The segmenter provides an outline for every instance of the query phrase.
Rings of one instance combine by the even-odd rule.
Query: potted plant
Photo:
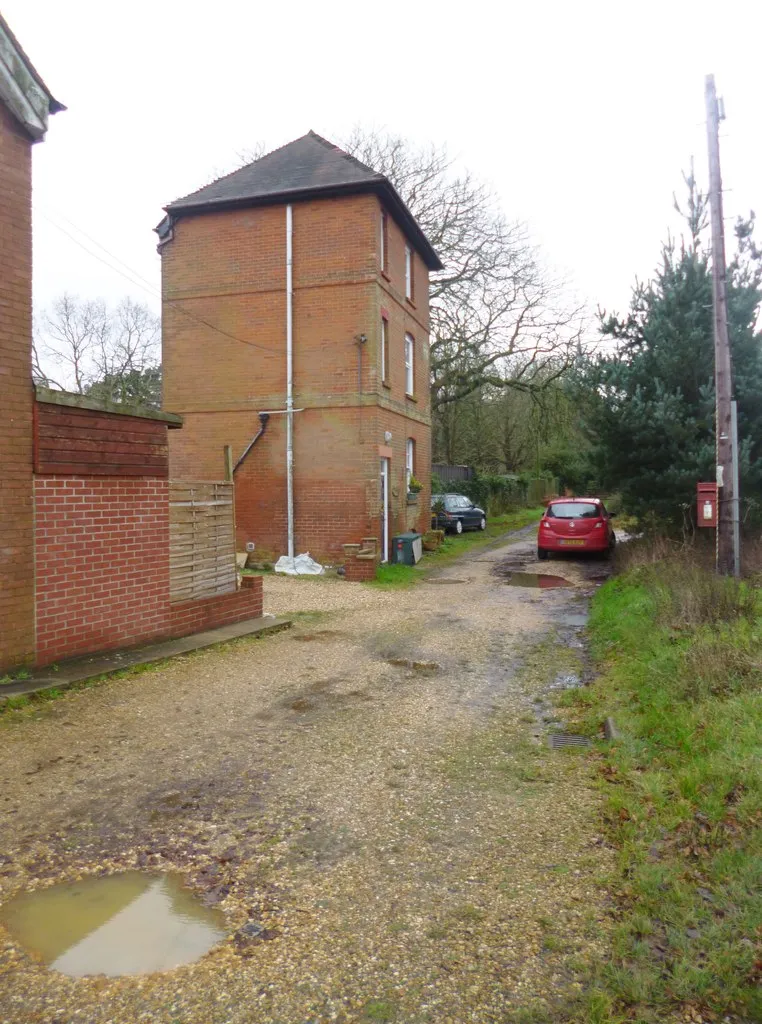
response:
[[[423,488],[423,485],[412,473],[408,482],[408,502],[417,502],[418,494]]]
[[[432,503],[431,530],[439,530],[446,509],[444,499],[440,496]]]

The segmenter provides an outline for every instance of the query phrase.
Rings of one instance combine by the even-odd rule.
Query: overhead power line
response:
[[[220,328],[187,309],[179,303],[164,298],[146,279],[62,214],[55,212],[55,216],[65,221],[124,269],[114,265],[86,246],[83,242],[68,231],[43,210],[37,207],[37,212],[53,226],[89,255],[131,283],[147,292],[164,305],[173,308],[188,318],[202,325],[228,339],[272,354],[275,350],[270,347],[238,337]]]

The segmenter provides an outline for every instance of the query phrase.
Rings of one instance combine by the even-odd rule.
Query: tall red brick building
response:
[[[49,115],[64,109],[52,96],[6,24],[0,16],[0,394],[3,400],[0,409],[0,671],[33,660],[35,643],[33,487],[33,460],[32,456],[34,393],[32,381],[32,240],[31,211],[31,146],[45,136]]]
[[[170,436],[170,471],[175,478],[222,479],[225,469],[224,446],[231,446],[235,468],[237,541],[239,548],[252,541],[263,558],[307,550],[321,560],[339,561],[342,544],[375,535],[385,556],[391,535],[409,528],[425,529],[429,520],[430,437],[428,272],[442,268],[437,254],[388,180],[312,132],[166,207],[167,218],[158,226],[162,259],[164,405],[184,417],[184,428]],[[407,496],[410,473],[425,485],[419,496]]]

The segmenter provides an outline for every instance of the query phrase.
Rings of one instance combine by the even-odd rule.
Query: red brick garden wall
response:
[[[262,579],[255,577],[246,578],[246,588],[206,599],[173,604],[170,600],[169,484],[167,478],[167,426],[163,422],[107,412],[38,403],[35,464],[44,471],[34,477],[37,665],[43,665],[73,656],[116,649],[156,639],[184,635],[262,615]]]
[[[171,619],[170,632],[172,636],[182,636],[220,626],[244,621],[249,618],[261,617],[263,609],[263,589],[261,576],[248,576],[243,578],[241,590],[204,599],[185,602],[172,605],[170,615]]]
[[[78,654],[126,646],[166,632],[169,601],[169,512],[167,480],[155,479],[113,479],[96,477],[36,476],[35,487],[37,591],[37,659],[41,664]]]

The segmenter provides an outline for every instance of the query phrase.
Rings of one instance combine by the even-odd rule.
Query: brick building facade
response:
[[[259,413],[270,413],[265,429],[235,472],[237,545],[254,542],[261,557],[276,557],[287,552],[287,394],[288,222],[292,223],[293,424],[294,548],[330,562],[342,560],[342,544],[377,535],[383,556],[388,536],[409,528],[426,529],[429,519],[430,438],[428,274],[440,266],[437,256],[388,180],[312,133],[169,206],[158,230],[162,257],[164,406],[182,414],[185,428],[169,437],[172,475],[216,479],[223,473],[225,445],[230,445],[237,462],[262,427]],[[408,499],[407,481],[410,471],[425,484],[417,499]]]
[[[31,146],[45,136],[49,115],[63,109],[47,89],[5,23],[0,16],[0,393],[3,399],[0,426],[0,670],[32,660],[35,646],[35,636],[32,438],[34,395],[31,376],[32,354],[32,238],[31,215]]]

